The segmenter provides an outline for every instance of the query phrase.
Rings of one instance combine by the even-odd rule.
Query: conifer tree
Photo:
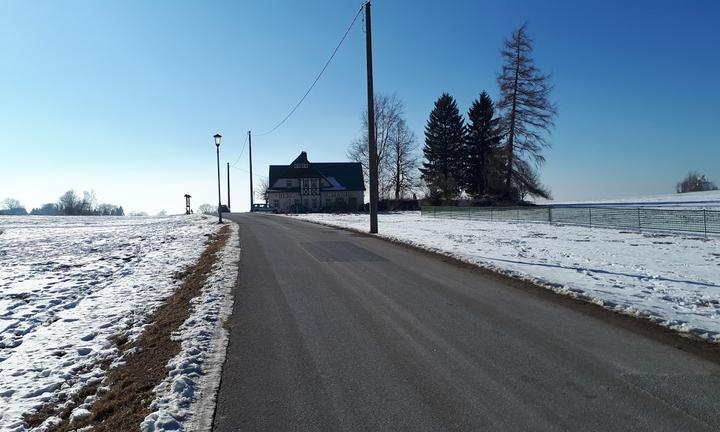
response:
[[[473,102],[468,113],[467,135],[464,148],[463,169],[464,167],[463,186],[464,190],[471,196],[479,196],[492,193],[497,190],[498,179],[501,175],[501,170],[499,166],[500,157],[501,129],[499,124],[500,119],[494,117],[495,113],[494,103],[488,94],[484,90],[477,99]]]
[[[505,192],[508,197],[518,192],[521,183],[537,180],[537,175],[528,175],[528,167],[534,172],[527,163],[528,159],[538,165],[545,161],[541,150],[551,147],[545,136],[554,125],[554,119],[557,113],[556,106],[548,100],[552,89],[549,75],[544,75],[535,67],[532,55],[532,40],[528,37],[525,24],[512,34],[511,38],[505,41],[501,54],[505,62],[497,79],[501,96],[497,106],[504,112],[503,120],[506,133],[505,150]],[[528,189],[532,195],[544,190],[539,183]]]
[[[430,193],[445,199],[455,198],[459,193],[462,154],[465,137],[465,129],[464,122],[454,98],[445,92],[435,103],[425,129],[425,144],[423,149],[425,160],[421,168],[422,178],[427,185]]]

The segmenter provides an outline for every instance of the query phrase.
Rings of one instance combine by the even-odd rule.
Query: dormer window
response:
[[[293,165],[293,168],[298,169],[304,168],[308,168],[308,164],[306,163],[298,163]]]

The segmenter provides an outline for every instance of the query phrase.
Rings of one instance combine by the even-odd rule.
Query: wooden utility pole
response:
[[[227,164],[227,202],[228,210],[231,211],[230,200],[230,170],[229,161]]]
[[[369,0],[365,3],[366,47],[367,81],[368,107],[368,128],[369,154],[370,220],[370,233],[378,233],[378,163],[376,137],[373,82],[372,53],[371,20],[371,5]]]
[[[250,211],[252,211],[254,200],[253,176],[252,159],[252,146],[251,131],[248,131],[248,136],[249,158],[249,172],[250,180],[249,178],[250,190]]]

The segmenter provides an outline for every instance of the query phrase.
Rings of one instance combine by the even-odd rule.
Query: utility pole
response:
[[[250,177],[249,181],[250,187],[250,211],[252,211],[253,204],[254,200],[253,175],[252,166],[252,146],[251,131],[248,131],[248,136],[249,158],[249,175]]]
[[[228,210],[231,211],[230,200],[230,170],[229,161],[227,164],[227,202]]]
[[[370,216],[370,233],[378,233],[378,163],[375,122],[374,98],[373,83],[372,52],[371,21],[371,5],[369,0],[365,4],[366,42],[367,85],[368,103],[368,124],[369,158]]]

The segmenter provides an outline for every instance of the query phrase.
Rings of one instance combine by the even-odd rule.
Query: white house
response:
[[[332,211],[357,211],[364,202],[364,193],[365,189],[362,168],[360,163],[337,162],[333,163],[312,163],[308,161],[306,152],[304,151],[289,165],[270,165],[269,170],[269,178],[267,194],[267,203],[277,211],[286,213]]]

